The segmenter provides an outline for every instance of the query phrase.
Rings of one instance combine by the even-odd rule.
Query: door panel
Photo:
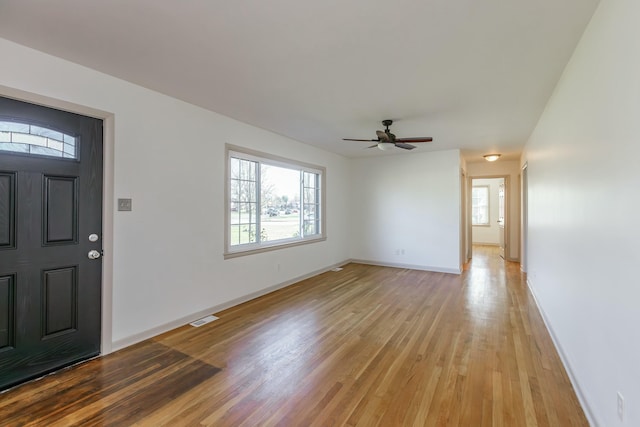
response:
[[[77,316],[77,267],[68,267],[70,268],[55,269],[44,272],[43,288],[43,338],[47,338],[57,334],[68,332],[74,332],[77,328],[76,322]]]
[[[14,275],[8,275],[6,276],[0,277],[0,352],[7,348],[14,347],[15,325],[14,311],[15,309],[15,279]]]
[[[101,313],[101,259],[90,260],[86,254],[91,250],[101,251],[101,239],[96,243],[88,240],[90,234],[102,235],[102,124],[100,120],[0,97],[0,390],[98,354],[100,349]]]
[[[43,223],[45,228],[43,234],[45,236],[44,245],[59,244],[73,244],[77,243],[77,221],[78,215],[77,192],[77,177],[66,177],[44,176],[43,203],[44,208],[43,217]]]
[[[7,249],[15,247],[15,204],[16,190],[15,186],[16,181],[14,173],[0,173],[0,249]]]

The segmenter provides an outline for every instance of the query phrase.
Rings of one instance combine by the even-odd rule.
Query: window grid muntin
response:
[[[303,237],[320,234],[320,184],[319,186],[320,177],[317,173],[305,171],[303,171],[302,188],[303,221],[302,232]]]
[[[259,177],[259,163],[256,161],[235,157],[231,157],[230,161],[232,174],[229,179],[230,189],[229,207],[230,213],[229,227],[230,243],[233,246],[258,243],[259,235],[256,233],[260,226],[259,205],[259,201],[256,197],[257,180]],[[233,221],[234,213],[238,221]]]

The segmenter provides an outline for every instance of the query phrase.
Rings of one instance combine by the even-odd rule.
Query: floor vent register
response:
[[[218,317],[211,315],[204,317],[195,321],[190,323],[191,326],[198,327],[219,319]]]

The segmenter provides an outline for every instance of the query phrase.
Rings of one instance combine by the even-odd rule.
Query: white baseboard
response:
[[[573,372],[566,356],[560,344],[544,310],[540,304],[529,278],[526,279],[527,285],[545,325],[552,339],[554,345],[559,355],[564,368],[568,375],[580,403],[591,426],[599,426],[603,424],[598,423],[575,376]]]
[[[387,267],[409,269],[425,271],[437,272],[455,274],[459,275],[463,272],[461,267],[455,268],[446,268],[426,266],[420,265],[397,263],[393,263],[376,261],[357,259],[350,259],[349,262],[371,265],[382,266]]]
[[[259,297],[291,285],[298,282],[323,273],[329,271],[334,268],[347,264],[350,260],[347,260],[291,279],[229,301],[188,315],[133,335],[118,340],[113,342],[111,348],[111,352],[113,352],[153,337],[190,323],[205,316],[213,314]],[[106,355],[106,352],[101,355]]]
[[[350,262],[388,267],[401,268],[455,274],[461,274],[462,269],[451,269],[418,265],[394,263],[385,263],[367,260],[349,259],[306,274],[291,279],[263,289],[206,309],[198,311],[158,326],[124,338],[114,341],[111,346],[111,352],[113,352],[161,334],[182,326],[208,315],[216,313],[275,291],[286,287],[298,282],[328,271],[332,269],[346,264]],[[105,351],[102,355],[109,354]]]

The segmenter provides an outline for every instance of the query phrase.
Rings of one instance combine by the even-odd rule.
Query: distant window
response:
[[[472,225],[490,225],[489,216],[489,186],[474,186],[472,189]]]
[[[323,192],[324,168],[305,164],[265,154],[234,147],[228,150],[227,198],[228,202],[226,255],[231,256],[245,252],[251,252],[324,239]]]
[[[30,124],[17,122],[0,120],[0,151],[33,155],[63,158],[77,159],[77,141],[76,137],[51,129]]]

